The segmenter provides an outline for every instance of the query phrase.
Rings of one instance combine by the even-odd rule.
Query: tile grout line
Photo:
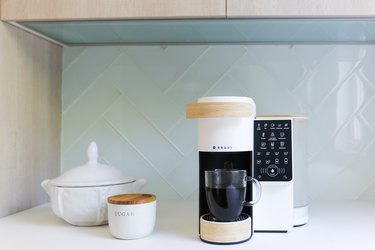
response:
[[[237,87],[238,87],[241,92],[242,92],[247,96],[251,98],[253,98],[253,96],[251,96],[249,91],[245,88],[243,86],[230,72],[229,74],[228,72],[227,77],[232,80],[231,81],[235,82],[236,86]]]
[[[337,82],[334,86],[329,92],[319,103],[316,107],[315,109],[317,109],[322,106],[323,101],[324,102],[332,95],[336,92],[337,92],[337,88],[338,90],[357,70],[357,69],[361,64],[362,66],[362,62],[358,62],[350,71],[346,76],[346,77],[339,82]]]
[[[131,98],[128,97],[126,93],[124,93],[114,84],[111,85],[118,90],[122,95],[124,97],[125,97],[127,101],[131,103],[134,108],[137,112],[139,114],[161,135],[176,151],[181,155],[179,156],[184,156],[184,154],[169,138],[164,135],[164,132],[159,129],[157,125],[144,114],[131,99]],[[145,74],[144,73],[144,77],[146,77],[150,82],[155,83]],[[132,62],[133,65],[138,69],[139,69],[137,65],[136,64]],[[164,96],[164,92],[161,91],[161,92]],[[143,72],[142,70],[139,71]],[[126,52],[123,53],[126,54]]]
[[[105,113],[110,109],[114,102],[113,102],[108,109],[104,112],[103,111],[102,117],[112,129],[136,151],[155,171],[167,184],[169,186],[183,199],[184,199],[184,195],[179,192],[174,186],[170,184],[166,178],[165,179],[163,175],[142,152],[138,150],[136,146],[131,143],[110,121],[106,118]],[[144,113],[138,111],[137,106],[138,105],[136,105],[128,98],[127,98],[125,94],[120,91],[116,86],[112,84],[112,85],[115,89],[121,93],[121,96],[118,98],[126,98],[127,100],[133,107],[137,112],[139,114],[148,122],[150,122],[148,118],[142,114]],[[175,167],[165,173],[165,177],[171,174],[177,167]],[[180,151],[182,158],[186,155],[181,152]],[[157,131],[161,134],[164,139],[166,139],[158,129]],[[170,145],[174,146],[174,143]],[[178,148],[176,150],[179,152]],[[152,126],[155,128],[153,125]]]
[[[375,184],[375,180],[371,180],[373,181],[369,181],[366,186],[365,184],[364,186],[357,196],[356,199],[356,200],[360,200],[360,198],[363,194],[364,192],[368,190],[371,186]]]
[[[315,153],[312,153],[308,160],[310,160],[314,158],[322,151],[324,147],[330,144],[333,140],[340,132],[340,131],[344,129],[344,127],[348,126],[348,124],[350,124],[358,111],[362,109],[366,104],[362,104],[362,105],[352,112],[346,121],[338,128],[333,132],[327,141],[324,145],[319,147],[319,151],[318,149]],[[375,97],[371,98],[374,99]],[[366,103],[368,103],[367,101]]]
[[[69,111],[74,104],[78,102],[81,97],[86,93],[87,93],[92,86],[97,83],[97,82],[112,65],[116,63],[119,58],[124,54],[124,53],[123,49],[120,54],[113,59],[113,61],[107,65],[103,71],[99,74],[97,76],[91,83],[89,83],[87,87],[76,97],[74,101],[73,101],[62,111],[62,115],[67,112]]]
[[[236,60],[234,60],[228,68],[223,71],[217,80],[216,80],[210,84],[211,86],[205,91],[203,95],[206,96],[206,94],[214,88],[220,81],[221,80],[226,76],[229,71],[233,66],[235,64],[242,58],[246,55],[248,51],[247,49],[242,46],[242,48],[244,48],[245,52],[240,55]]]
[[[105,114],[118,99],[121,98],[121,94],[120,91],[118,97],[116,97],[108,107],[103,111],[101,115],[100,115],[95,119],[94,119],[92,123],[88,124],[90,125],[84,129],[80,134],[69,146],[64,149],[61,148],[61,153],[64,154],[68,152],[82,137],[86,134],[88,130],[95,126],[98,121],[103,118],[103,114]],[[118,91],[117,88],[116,90]]]
[[[164,136],[163,132],[158,129],[156,125],[154,125],[152,121],[147,118],[144,114],[137,109],[137,105],[134,104],[130,99],[126,97],[126,95],[116,88],[116,89],[122,93],[122,98],[126,98],[128,102],[132,105],[134,110],[142,117],[159,133],[163,139],[167,141],[180,155],[182,157],[186,156],[185,155],[181,150],[165,136]],[[174,168],[170,170],[165,174],[166,176],[170,174],[176,167],[174,167]],[[121,137],[124,137],[120,131],[118,131]],[[141,152],[137,150],[138,153],[141,154]],[[109,121],[105,118],[109,123],[111,122]],[[142,157],[145,158],[146,158],[146,156]],[[114,127],[112,124],[111,125]],[[161,173],[160,174],[161,176]]]
[[[218,84],[218,80],[219,82],[226,74],[229,78],[230,76],[230,74],[227,75],[228,71],[232,68],[233,64],[234,64],[242,58],[248,51],[245,47],[246,52],[242,54],[239,58],[234,61],[234,63],[232,63],[232,66],[228,67],[228,69],[224,71],[220,77],[214,82],[212,83],[210,88],[204,93],[204,95],[208,93],[214,86]],[[186,113],[185,111],[183,116],[182,114],[179,119],[169,128],[167,130],[165,133],[167,133],[171,131],[172,129],[176,127],[178,122],[182,121],[184,119],[184,115],[186,115]]]
[[[72,67],[72,65],[76,63],[83,55],[85,52],[86,54],[87,48],[86,46],[75,59],[66,67],[62,70],[62,74],[63,74]]]
[[[126,96],[126,94],[122,93],[116,86],[112,84],[113,87],[118,91],[121,93],[121,98],[126,98],[126,100],[133,106],[134,110],[150,124],[162,137],[164,139],[173,147],[174,147],[177,152],[181,154],[179,155],[183,157],[186,155],[178,149],[174,144],[170,142],[168,138],[164,136],[162,132],[152,123],[150,121],[144,114],[137,109],[137,105],[136,105],[127,97]],[[115,128],[115,127],[105,116],[105,114],[107,111],[104,113],[103,114],[104,118],[111,126],[111,127]],[[115,130],[121,137],[125,139],[125,136],[116,128]],[[138,154],[139,154],[143,157],[142,158],[146,159],[148,158],[141,153],[141,151],[137,150],[136,150]],[[174,167],[165,174],[167,176],[175,169],[178,167]],[[161,173],[154,167],[153,167],[158,173],[162,178],[162,173]],[[134,148],[136,148],[135,145],[129,144]],[[149,161],[148,160],[146,161],[151,163],[149,164],[153,164]]]
[[[204,51],[187,67],[173,83],[167,88],[162,92],[167,95],[168,95],[168,92],[175,86],[176,86],[180,79],[182,79],[193,66],[200,58],[206,54],[210,47],[208,46],[204,46],[206,47]]]
[[[375,135],[375,129],[367,120],[363,115],[364,110],[369,106],[371,102],[375,100],[375,95],[374,95],[362,105],[359,110],[360,113],[358,115],[360,119],[361,117],[361,122],[366,124],[366,125]],[[371,144],[364,148],[364,150],[371,146]],[[375,140],[374,138],[373,143]]]
[[[108,119],[104,116],[104,118],[108,125],[124,140],[140,155],[143,160],[147,162],[147,163],[159,176],[161,178],[177,193],[182,199],[183,197],[184,196],[177,191],[179,190],[176,190],[160,172],[154,165],[142,152],[138,150],[138,148],[129,141]]]

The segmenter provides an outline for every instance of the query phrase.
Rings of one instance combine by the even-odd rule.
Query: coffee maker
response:
[[[201,240],[211,243],[222,244],[230,244],[243,242],[248,240],[253,236],[252,207],[244,207],[240,216],[234,222],[219,222],[214,220],[210,215],[210,211],[206,200],[204,172],[207,170],[222,169],[231,169],[246,170],[248,175],[252,175],[253,130],[256,111],[256,107],[254,101],[248,97],[220,96],[199,98],[197,103],[188,104],[186,111],[187,118],[194,119],[198,119],[198,139],[199,161],[199,232]],[[251,184],[246,193],[246,200],[252,200],[253,196]]]

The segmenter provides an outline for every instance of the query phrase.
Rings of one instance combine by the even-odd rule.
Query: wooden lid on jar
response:
[[[156,196],[152,194],[133,193],[131,194],[124,194],[108,197],[108,203],[113,204],[121,205],[142,204],[148,203],[152,202],[156,200]]]

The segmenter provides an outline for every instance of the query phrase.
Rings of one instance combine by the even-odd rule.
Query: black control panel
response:
[[[292,181],[292,174],[292,124],[291,120],[255,120],[254,127],[254,177],[260,181]]]

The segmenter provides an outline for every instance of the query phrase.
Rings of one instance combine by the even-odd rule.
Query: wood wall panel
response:
[[[130,0],[3,0],[2,13],[3,20],[73,20],[82,19],[86,20],[95,19],[116,19],[139,18],[197,18],[202,17],[206,18],[213,17],[225,17],[226,13],[226,0]]]
[[[227,15],[229,18],[236,17],[264,18],[271,17],[277,18],[278,17],[355,17],[375,17],[375,1],[361,0],[312,0],[314,1],[308,0],[227,0]]]
[[[61,79],[61,55],[62,51],[60,47],[0,21],[0,151],[0,217],[5,216],[29,208],[47,201],[49,199],[40,186],[40,182],[45,178],[55,177],[59,173],[60,161]]]

